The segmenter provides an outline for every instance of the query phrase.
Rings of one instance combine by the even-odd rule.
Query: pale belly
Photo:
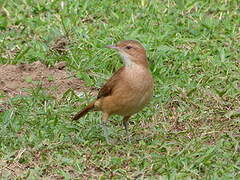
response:
[[[153,93],[153,88],[151,84],[147,84],[146,86],[140,87],[136,90],[137,91],[132,90],[125,96],[127,97],[122,96],[121,98],[126,100],[121,101],[121,105],[120,103],[118,107],[121,107],[116,111],[114,113],[114,114],[123,115],[121,116],[126,116],[134,114],[141,110],[144,106],[148,104],[152,97]]]

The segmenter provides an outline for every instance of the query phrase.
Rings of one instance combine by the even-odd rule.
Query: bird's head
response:
[[[148,64],[146,54],[146,52],[144,48],[138,41],[134,40],[124,40],[119,42],[115,45],[108,45],[107,47],[109,48],[116,49],[122,57],[124,62],[125,66],[131,66],[135,64],[140,65],[146,66],[147,68]]]

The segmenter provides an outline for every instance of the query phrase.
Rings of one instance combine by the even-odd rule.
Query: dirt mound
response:
[[[70,88],[76,91],[81,91],[85,89],[83,81],[74,77],[74,75],[64,70],[65,66],[65,62],[58,63],[53,67],[49,68],[45,65],[38,61],[31,64],[8,65],[0,65],[0,93],[9,96],[7,97],[12,97],[18,95],[27,95],[28,93],[25,89],[34,88],[40,86],[45,89],[51,94],[57,96],[61,95],[65,92]]]

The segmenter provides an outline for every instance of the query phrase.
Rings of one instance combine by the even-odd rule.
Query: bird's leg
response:
[[[128,121],[130,117],[131,116],[125,116],[123,119],[123,123],[126,133],[126,135],[128,138],[129,143],[131,143],[131,141],[128,130]]]
[[[109,117],[109,114],[107,113],[103,113],[102,120],[102,126],[104,134],[105,139],[108,145],[110,143],[109,138],[109,133],[107,127],[107,121]]]

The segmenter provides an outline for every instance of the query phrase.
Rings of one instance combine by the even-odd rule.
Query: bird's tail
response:
[[[72,119],[73,120],[77,120],[85,115],[91,110],[94,108],[94,103],[96,102],[94,102],[92,103],[87,106],[82,110],[75,115]]]

